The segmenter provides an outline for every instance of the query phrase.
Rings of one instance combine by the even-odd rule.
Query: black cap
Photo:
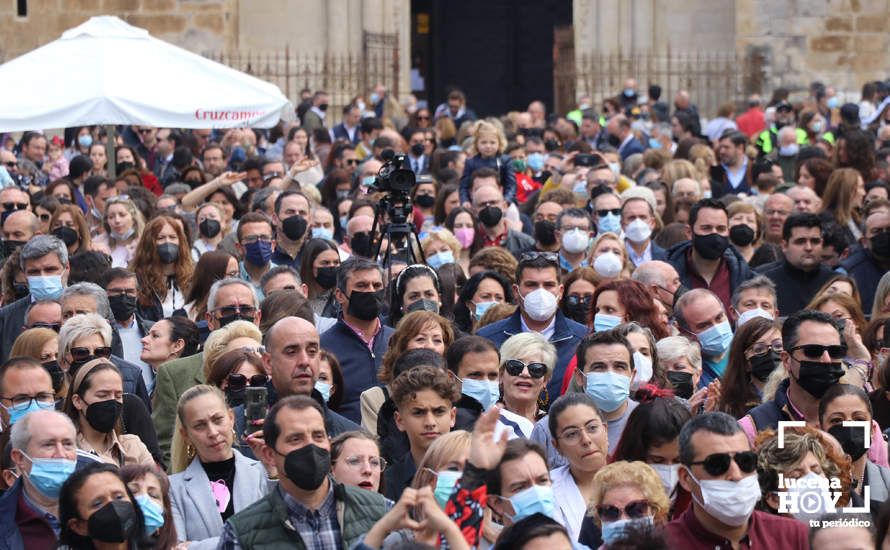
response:
[[[792,105],[788,102],[786,101],[782,101],[778,103],[777,103],[775,107],[776,111],[792,111],[793,109]]]
[[[859,122],[859,106],[854,103],[846,103],[841,106],[840,110],[840,114],[843,120],[850,122]]]

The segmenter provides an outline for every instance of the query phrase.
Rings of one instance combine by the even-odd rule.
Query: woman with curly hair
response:
[[[593,492],[589,503],[595,522],[600,526],[603,541],[606,547],[623,537],[625,523],[620,521],[626,516],[628,509],[635,508],[640,515],[632,521],[657,526],[663,526],[667,521],[670,505],[659,476],[649,465],[642,462],[628,462],[620,461],[607,465],[597,472],[593,479]]]
[[[862,236],[860,226],[861,218],[860,211],[866,194],[864,180],[861,174],[853,168],[841,168],[836,170],[831,174],[824,194],[821,215],[824,221],[833,222],[844,230],[849,245],[854,246]]]
[[[186,303],[185,297],[192,283],[193,267],[188,241],[180,225],[173,219],[164,215],[155,218],[145,227],[129,269],[138,275],[138,305],[143,318],[155,321],[171,316],[175,310],[183,310]]]
[[[643,284],[636,281],[620,279],[603,283],[596,290],[593,297],[594,331],[598,332],[612,329],[623,323],[635,320],[639,325],[650,329],[657,341],[670,335],[667,327],[663,324],[661,316],[652,296]]]
[[[872,181],[875,162],[875,156],[874,137],[862,130],[854,129],[839,132],[835,148],[836,166],[840,168],[848,168],[856,170],[864,181]]]

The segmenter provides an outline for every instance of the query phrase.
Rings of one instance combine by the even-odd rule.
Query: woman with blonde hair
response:
[[[750,263],[757,250],[761,245],[764,232],[764,225],[762,216],[753,205],[744,201],[736,201],[727,207],[729,223],[729,237],[732,244],[744,258],[746,262]]]
[[[670,504],[660,477],[649,465],[639,461],[630,462],[618,461],[603,467],[594,477],[593,495],[588,506],[595,521],[601,527],[603,543],[606,547],[621,538],[624,530],[628,525],[663,525],[667,520]]]
[[[145,227],[129,269],[137,275],[138,283],[138,304],[141,315],[144,319],[156,321],[172,316],[175,311],[184,310],[186,302],[185,298],[191,285],[194,269],[188,240],[178,220],[168,216],[162,215],[151,220]]]
[[[672,190],[674,182],[680,179],[686,178],[700,181],[701,175],[693,163],[688,160],[682,159],[674,159],[667,163],[663,170],[663,181],[667,184],[668,188]]]
[[[822,200],[822,210],[820,214],[825,221],[832,221],[844,230],[849,245],[852,246],[857,243],[862,236],[860,225],[861,220],[860,211],[866,194],[864,180],[857,170],[850,168],[840,168],[833,171],[828,181]]]
[[[24,331],[16,338],[10,351],[9,357],[30,357],[40,362],[49,373],[52,379],[53,388],[58,398],[67,394],[67,388],[64,373],[61,369],[58,362],[58,333],[48,328],[37,327]]]
[[[450,230],[443,228],[434,228],[429,230],[421,241],[421,245],[425,256],[426,263],[436,271],[443,265],[450,263],[457,263],[457,259],[461,257],[462,248],[461,244]]]
[[[172,513],[179,541],[185,543],[192,549],[215,548],[226,520],[266,495],[270,488],[266,470],[261,462],[247,458],[233,448],[234,436],[234,415],[220,390],[212,386],[200,385],[187,389],[178,400],[174,438],[179,441],[173,447],[170,482]]]
[[[98,246],[106,246],[112,258],[112,267],[128,267],[136,253],[136,248],[145,226],[144,217],[131,199],[119,197],[112,197],[107,200],[102,223],[105,231],[96,237],[93,242]]]
[[[260,348],[262,340],[262,334],[254,323],[242,320],[235,320],[217,330],[210,333],[204,344],[203,351],[203,364],[204,380],[209,379],[212,368],[217,359],[225,353],[232,350],[241,349],[260,355]]]
[[[398,358],[407,351],[415,349],[429,349],[443,356],[447,348],[453,343],[454,333],[449,321],[436,313],[425,311],[413,311],[402,317],[389,341],[388,348],[383,357],[377,379],[387,387],[376,386],[362,392],[360,397],[362,428],[377,436],[377,425],[379,409],[389,397],[388,386],[394,378],[394,366]]]
[[[627,250],[619,236],[611,232],[606,232],[596,237],[590,253],[589,263],[604,282],[620,278],[629,278],[634,268],[630,262]]]
[[[535,422],[545,415],[540,405],[546,405],[550,399],[545,390],[551,378],[557,362],[556,348],[538,332],[525,332],[509,337],[500,348],[500,361],[499,378],[501,382],[501,402],[504,408],[498,421],[500,429],[507,429],[513,437],[529,438]]]

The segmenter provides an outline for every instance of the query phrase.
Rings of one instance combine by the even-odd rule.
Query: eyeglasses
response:
[[[827,350],[830,359],[841,359],[846,356],[847,348],[845,345],[831,345],[807,344],[805,345],[795,346],[789,351],[792,353],[797,350],[802,350],[804,356],[810,359],[820,359]]]
[[[358,166],[360,163],[361,162],[357,159],[346,159],[345,162],[348,165],[354,166]]]
[[[543,378],[548,370],[547,366],[543,363],[538,362],[534,362],[526,364],[519,360],[515,359],[511,359],[506,361],[504,365],[506,372],[512,376],[520,376],[523,371],[527,368],[530,376],[536,379]]]
[[[2,397],[2,399],[12,402],[12,405],[7,409],[19,411],[27,409],[33,401],[43,408],[52,408],[55,404],[55,395],[51,392],[41,392],[34,395],[17,395],[10,397]]]
[[[258,241],[265,243],[271,243],[273,239],[270,235],[251,235],[242,237],[242,242],[245,244],[252,244]]]
[[[111,347],[104,346],[102,347],[98,347],[93,350],[86,347],[77,347],[71,348],[70,353],[75,362],[85,361],[92,358],[108,358],[112,355],[112,351]]]
[[[268,376],[264,374],[257,374],[252,376],[248,379],[245,375],[238,373],[232,373],[227,376],[228,389],[236,391],[246,388],[248,385],[252,387],[262,387],[266,385],[268,381]]]
[[[778,353],[783,351],[783,345],[782,340],[776,339],[769,343],[758,342],[752,345],[748,350],[753,355],[761,355],[765,353],[770,350],[774,351]]]
[[[225,317],[233,315],[242,315],[248,317],[252,317],[256,314],[256,309],[254,306],[244,305],[238,306],[226,306],[218,308],[213,311],[220,317]]]
[[[539,258],[542,258],[549,262],[558,263],[558,254],[552,252],[528,251],[520,254],[520,262],[534,261]]]
[[[610,214],[617,216],[620,216],[621,212],[621,208],[617,208],[613,209],[602,209],[596,210],[597,216],[604,217]]]
[[[707,456],[704,460],[690,463],[693,465],[702,465],[707,473],[712,476],[719,476],[725,474],[729,468],[732,461],[735,461],[739,468],[744,473],[751,473],[755,471],[757,463],[757,454],[751,451],[743,451],[732,453],[717,453]]]
[[[25,328],[44,328],[52,330],[58,333],[62,325],[58,323],[51,323],[35,322],[31,326]]]
[[[594,421],[584,425],[583,430],[580,428],[574,428],[566,430],[557,438],[571,445],[577,444],[580,440],[582,431],[587,434],[589,438],[593,439],[599,432],[602,426]]]
[[[598,515],[602,521],[609,522],[617,521],[622,517],[622,513],[631,519],[637,519],[649,515],[649,504],[647,500],[632,501],[622,508],[612,505],[601,505],[596,508]]]
[[[385,458],[373,456],[369,457],[356,455],[354,456],[349,456],[343,460],[351,469],[360,469],[365,463],[370,464],[372,470],[383,472],[387,465]]]
[[[18,210],[23,210],[28,208],[28,205],[25,203],[5,202],[1,204],[6,211]]]

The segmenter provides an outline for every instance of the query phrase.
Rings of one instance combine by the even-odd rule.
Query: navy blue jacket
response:
[[[730,275],[730,296],[743,281],[752,278],[755,274],[741,255],[734,246],[730,245],[724,252],[723,257],[728,267]],[[692,244],[691,239],[679,243],[667,250],[667,262],[673,266],[677,272],[683,285],[689,288],[693,288],[687,268],[686,255]],[[731,305],[728,300],[724,302],[726,312],[730,310]]]
[[[25,545],[16,522],[16,514],[20,497],[23,491],[23,481],[20,477],[0,498],[0,550],[24,550]],[[46,528],[48,532],[52,532],[50,525],[46,522]]]
[[[554,334],[549,340],[556,348],[558,356],[556,366],[547,387],[551,403],[559,396],[564,375],[568,365],[576,353],[576,349],[582,338],[589,332],[587,327],[566,317],[561,311],[557,309]],[[487,338],[499,348],[509,337],[523,332],[521,324],[521,312],[518,308],[515,313],[508,318],[481,328],[477,331],[477,335]]]
[[[636,137],[632,137],[623,147],[619,148],[619,155],[622,162],[626,160],[631,155],[639,153],[643,153],[645,150],[644,146],[642,145]]]
[[[339,410],[340,414],[355,423],[361,423],[360,402],[360,394],[369,388],[380,385],[377,376],[384,354],[388,347],[388,341],[394,332],[393,328],[383,324],[373,343],[373,352],[343,320],[342,315],[333,327],[323,333],[320,338],[321,347],[335,355],[340,363],[343,377],[347,382],[344,388],[343,397]]]
[[[871,312],[877,286],[886,269],[882,268],[871,253],[866,249],[859,247],[847,258],[841,262],[841,266],[855,281],[861,296],[861,304],[863,311],[868,316]]]
[[[499,181],[502,188],[505,201],[509,202],[515,202],[516,190],[516,178],[511,159],[508,155],[499,155],[492,158],[485,158],[478,155],[466,159],[464,171],[460,183],[459,192],[461,203],[467,202],[471,202],[471,175],[477,170],[483,168],[490,168],[496,170],[499,174]]]
[[[359,128],[356,128],[354,132],[354,137],[351,139],[347,130],[344,123],[340,123],[332,128],[331,132],[334,140],[341,139],[351,143],[356,146],[360,140],[360,135]]]

